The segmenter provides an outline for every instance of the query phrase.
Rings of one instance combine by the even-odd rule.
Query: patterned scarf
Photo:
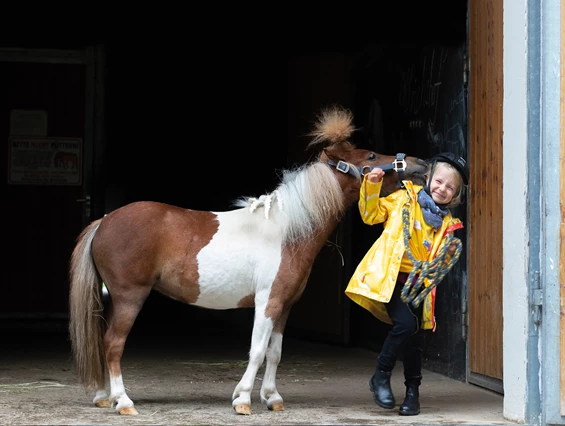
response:
[[[441,226],[443,221],[443,217],[448,213],[448,209],[442,209],[438,207],[429,194],[423,189],[418,192],[418,202],[422,209],[424,218],[427,224],[433,227],[437,231]]]

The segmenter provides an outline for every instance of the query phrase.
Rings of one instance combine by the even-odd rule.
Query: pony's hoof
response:
[[[111,407],[110,401],[107,399],[101,399],[103,400],[96,401],[95,406],[101,408],[107,408]]]
[[[249,405],[247,404],[241,404],[234,406],[234,410],[239,414],[246,415],[250,415],[251,413],[251,409]]]
[[[275,402],[277,403],[274,403],[270,406],[267,407],[272,411],[284,411],[284,404],[281,402]]]
[[[128,407],[124,407],[122,408],[118,411],[120,415],[126,415],[135,416],[139,414],[135,407],[134,406],[130,406]]]

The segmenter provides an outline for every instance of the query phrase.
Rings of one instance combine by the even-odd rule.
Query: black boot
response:
[[[420,414],[419,391],[419,386],[421,382],[421,376],[417,377],[407,378],[405,382],[406,388],[406,394],[405,399],[401,405],[399,409],[399,414],[405,416],[412,416]]]
[[[377,369],[375,373],[371,379],[369,383],[370,389],[373,393],[373,397],[376,404],[384,408],[391,409],[395,407],[395,399],[390,385],[390,381],[392,372],[388,371],[384,371]]]

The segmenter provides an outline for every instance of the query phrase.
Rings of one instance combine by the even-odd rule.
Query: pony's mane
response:
[[[353,116],[351,111],[340,106],[335,106],[324,109],[319,115],[313,129],[309,134],[313,140],[309,143],[308,148],[323,143],[335,147],[339,146],[346,143],[356,129],[353,125]]]
[[[344,198],[342,190],[336,178],[328,165],[320,162],[315,162],[297,167],[293,169],[283,170],[282,181],[274,191],[257,198],[240,198],[233,203],[236,207],[249,208],[250,212],[255,212],[262,206],[265,218],[269,219],[273,207],[277,208],[280,212],[284,243],[290,243],[308,238],[320,227],[325,225],[328,221],[341,218],[344,212]]]

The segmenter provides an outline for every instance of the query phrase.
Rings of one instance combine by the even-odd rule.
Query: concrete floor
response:
[[[225,342],[197,337],[177,341],[161,336],[130,337],[122,364],[125,385],[140,414],[134,417],[121,416],[112,409],[95,407],[91,402],[93,395],[87,394],[77,382],[70,356],[70,346],[65,333],[24,335],[4,334],[0,352],[0,423],[14,425],[108,424],[131,425],[159,424],[254,425],[278,424],[371,425],[407,424],[434,425],[461,424],[486,425],[513,424],[503,418],[503,397],[499,394],[434,373],[426,371],[420,391],[421,414],[413,417],[398,416],[398,405],[402,402],[404,389],[400,363],[393,377],[393,389],[397,397],[397,407],[392,410],[381,409],[374,402],[367,383],[373,372],[377,353],[368,350],[286,339],[283,345],[283,356],[278,371],[277,387],[285,402],[285,412],[269,412],[260,400],[259,391],[262,374],[260,370],[253,393],[252,415],[244,416],[234,413],[231,404],[231,394],[244,371],[247,359],[247,342]]]

